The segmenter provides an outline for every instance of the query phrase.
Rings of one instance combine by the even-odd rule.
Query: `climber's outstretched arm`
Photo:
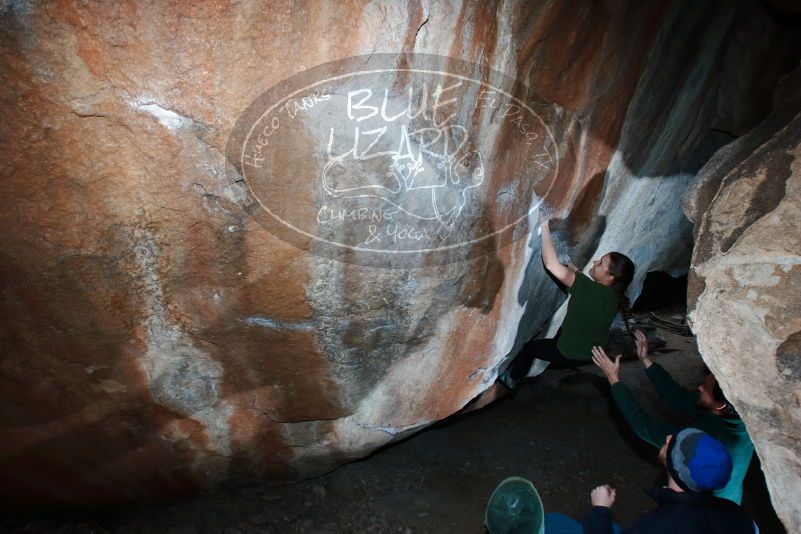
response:
[[[575,279],[575,272],[559,262],[557,254],[551,238],[548,219],[541,214],[540,217],[540,223],[542,239],[541,251],[542,255],[542,260],[547,270],[566,286],[571,287]]]

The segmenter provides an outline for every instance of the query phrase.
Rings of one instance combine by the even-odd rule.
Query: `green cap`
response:
[[[490,534],[544,534],[544,511],[542,502],[534,486],[529,480],[519,477],[509,477],[501,482],[493,492],[487,505],[485,517],[485,524]]]

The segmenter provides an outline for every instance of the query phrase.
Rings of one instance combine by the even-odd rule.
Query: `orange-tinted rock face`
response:
[[[580,264],[614,247],[634,257],[640,281],[649,269],[686,269],[690,231],[676,201],[692,174],[723,141],[708,131],[719,106],[714,78],[734,68],[721,62],[738,13],[733,5],[676,6],[666,2],[522,2],[289,4],[121,2],[85,5],[74,1],[35,5],[7,2],[0,18],[0,68],[3,72],[0,177],[6,205],[0,214],[0,344],[0,470],[5,503],[30,505],[73,504],[173,497],[236,478],[289,479],[321,472],[453,413],[490,384],[508,355],[543,325],[561,297],[540,268],[536,234],[530,244],[529,214],[542,200],[566,220],[564,249]],[[325,166],[325,156],[349,146],[338,133],[326,155],[329,128],[359,125],[363,143],[378,126],[347,108],[349,85],[331,83],[331,98],[280,116],[290,127],[262,144],[267,174],[255,175],[229,149],[240,134],[243,114],[265,91],[325,63],[356,56],[370,65],[396,53],[386,86],[401,94],[419,78],[422,54],[447,57],[441,70],[470,73],[450,109],[459,125],[442,130],[452,142],[465,135],[471,142],[406,162],[398,155]],[[418,252],[403,261],[366,259],[353,240],[369,237],[370,220],[352,219],[355,202],[368,202],[371,209],[403,209],[416,223],[375,225],[385,242],[415,244],[424,231],[463,240],[446,262],[434,252]],[[492,107],[470,83],[493,81],[495,71],[518,80],[508,101],[526,103],[533,118],[526,130],[510,108]],[[368,180],[372,196],[348,196],[365,176],[403,185],[402,193]],[[302,232],[276,231],[276,214],[296,217]],[[725,100],[732,106],[752,106],[744,89]],[[414,188],[412,172],[436,181],[427,189]],[[424,133],[410,136],[419,156]],[[783,35],[766,21],[766,33]],[[388,137],[404,140],[402,127]],[[325,245],[347,240],[349,248]],[[776,39],[778,55],[787,40]]]

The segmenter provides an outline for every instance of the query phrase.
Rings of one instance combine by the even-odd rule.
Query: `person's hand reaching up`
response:
[[[621,355],[618,354],[614,362],[608,357],[603,348],[599,346],[592,347],[592,360],[601,370],[605,374],[611,386],[619,381],[619,371]]]

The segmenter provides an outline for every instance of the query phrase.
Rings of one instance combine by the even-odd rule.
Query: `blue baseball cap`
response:
[[[731,457],[724,444],[705,432],[696,428],[686,428],[674,434],[667,450],[667,465],[669,473],[678,485],[686,491],[695,492],[703,492],[716,490],[725,487],[731,477],[732,467]]]

